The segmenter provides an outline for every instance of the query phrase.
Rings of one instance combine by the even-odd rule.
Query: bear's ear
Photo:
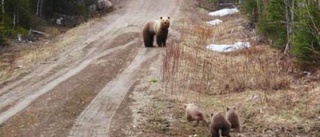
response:
[[[160,17],[161,21],[163,18],[164,17]]]
[[[167,19],[170,19],[170,17],[167,17]]]

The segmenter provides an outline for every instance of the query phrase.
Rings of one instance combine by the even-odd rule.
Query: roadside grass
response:
[[[17,43],[11,40],[11,44],[16,45],[4,49],[3,51],[0,51],[0,85],[6,82],[16,78],[25,73],[29,72],[32,67],[37,65],[41,63],[46,63],[46,61],[51,60],[54,55],[58,53],[73,42],[77,42],[75,40],[79,38],[78,34],[79,34],[84,27],[87,27],[94,22],[92,21],[81,25],[75,28],[69,30],[64,34],[57,36],[60,32],[56,29],[48,27],[44,29],[50,32],[51,37],[42,39],[31,44],[27,43]],[[63,32],[67,30],[62,30]]]
[[[320,96],[318,84],[320,79],[318,74],[311,80],[295,69],[295,65],[292,58],[284,55],[280,52],[270,48],[265,44],[257,42],[253,33],[245,29],[246,22],[243,16],[239,14],[223,17],[222,18],[225,22],[219,26],[208,26],[203,19],[207,18],[205,14],[189,7],[192,12],[185,14],[190,14],[177,25],[182,37],[182,42],[173,43],[165,49],[163,63],[162,74],[165,87],[164,91],[155,95],[156,102],[168,106],[168,100],[173,107],[167,112],[165,107],[156,107],[150,108],[152,112],[159,115],[150,116],[149,119],[162,119],[171,114],[173,119],[170,123],[169,131],[164,134],[175,136],[209,136],[208,130],[204,126],[192,127],[191,123],[187,122],[183,105],[185,103],[194,103],[203,109],[208,120],[211,112],[221,112],[226,113],[226,106],[235,106],[241,118],[243,136],[315,136],[320,134],[320,126],[319,121],[320,112],[319,103]],[[219,53],[207,50],[205,46],[212,43],[219,44],[232,44],[239,41],[249,41],[252,45],[252,47],[229,53]],[[159,127],[153,127],[148,130],[158,131]],[[237,134],[232,133],[233,137]]]

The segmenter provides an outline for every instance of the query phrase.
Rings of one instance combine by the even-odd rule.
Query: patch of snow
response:
[[[236,43],[232,45],[228,45],[224,44],[223,45],[211,44],[205,47],[207,48],[207,49],[219,52],[229,52],[241,49],[250,47],[250,43],[248,42],[236,42]]]
[[[220,16],[220,17],[232,14],[239,12],[240,11],[236,8],[231,8],[233,9],[224,8],[226,9],[217,10],[219,11],[210,12],[209,15],[214,16]]]
[[[198,135],[196,134],[192,135],[189,135],[189,137],[198,137]]]
[[[311,72],[305,71],[303,71],[303,75],[304,74],[308,77],[312,76],[311,75]]]
[[[215,26],[223,22],[223,21],[219,19],[216,19],[208,22],[207,23]]]

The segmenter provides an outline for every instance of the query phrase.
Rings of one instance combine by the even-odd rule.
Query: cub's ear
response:
[[[160,17],[160,19],[163,19],[163,17]]]
[[[231,108],[227,107],[227,111],[231,110],[229,109]]]
[[[189,104],[182,104],[184,105],[184,109],[186,109],[188,105]]]
[[[170,19],[170,17],[166,17],[169,19]]]

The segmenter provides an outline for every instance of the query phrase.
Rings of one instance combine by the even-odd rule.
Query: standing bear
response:
[[[143,28],[143,38],[145,46],[146,47],[153,47],[154,34],[156,36],[156,40],[158,47],[161,47],[166,46],[166,42],[168,34],[168,29],[170,25],[170,17],[160,17],[160,20],[151,21],[146,23]]]

